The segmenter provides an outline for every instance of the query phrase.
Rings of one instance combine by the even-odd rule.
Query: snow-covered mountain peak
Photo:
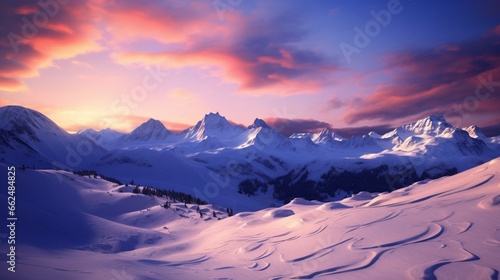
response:
[[[315,143],[325,143],[333,141],[341,141],[345,139],[330,129],[328,128],[323,128],[322,130],[316,133],[312,134],[311,140]]]
[[[130,134],[125,137],[125,140],[132,141],[152,141],[165,140],[172,132],[170,131],[159,121],[151,118],[132,131]]]
[[[371,147],[372,148],[374,147],[382,149],[375,139],[367,135],[361,135],[363,136],[355,135],[348,139],[346,142],[347,147],[356,148],[360,148],[364,147],[367,148]]]
[[[432,135],[436,136],[444,132],[445,130],[454,128],[451,124],[447,122],[443,116],[431,115],[427,117],[417,121],[413,123],[408,124],[395,128],[394,130],[383,135],[382,138],[391,138],[395,136],[400,136],[403,140],[410,136],[424,134]]]
[[[199,121],[195,126],[185,131],[186,135],[185,138],[193,138],[196,140],[200,140],[204,139],[208,136],[211,136],[223,138],[230,138],[235,136],[235,135],[244,131],[244,128],[238,126],[234,126],[223,116],[218,113],[210,113],[205,115],[203,119]]]
[[[89,162],[103,155],[104,151],[101,147],[96,146],[94,142],[78,134],[70,134],[60,127],[47,117],[36,111],[19,106],[6,106],[0,108],[0,154],[6,154],[10,155],[10,163],[20,163],[40,167],[44,167],[55,166],[67,168],[74,168],[79,166],[84,162]]]
[[[432,114],[427,117],[423,119],[422,120],[422,121],[439,122],[445,123],[447,122],[445,118],[443,117],[445,116],[439,115],[434,115]]]
[[[247,147],[253,145],[259,149],[263,150],[267,149],[275,151],[281,150],[282,151],[290,151],[294,150],[293,144],[289,139],[294,137],[288,138],[281,133],[274,129],[266,125],[267,126],[261,126],[250,128],[246,132],[246,139],[244,143],[239,147]]]
[[[36,139],[36,132],[40,132],[50,134],[68,134],[64,130],[47,117],[36,111],[20,106],[5,106],[0,108],[0,127],[5,130],[14,132],[18,135],[23,134],[27,134],[35,139]]]
[[[463,130],[467,132],[468,133],[470,137],[475,138],[481,139],[485,139],[487,138],[483,133],[481,129],[475,125],[471,125],[471,126],[463,128]]]
[[[231,126],[231,125],[227,120],[225,117],[220,115],[219,112],[213,113],[212,112],[210,113],[205,115],[203,119],[201,121],[205,126],[218,127],[226,126],[227,125]]]
[[[248,126],[248,129],[256,128],[261,127],[266,128],[270,128],[264,120],[257,118],[256,118],[253,123],[252,125]]]
[[[141,132],[159,129],[166,129],[164,125],[159,121],[152,118],[149,119],[149,120],[143,123],[132,132],[137,131]]]
[[[454,128],[450,123],[449,124],[443,116],[431,115],[423,119],[419,120],[414,123],[404,126],[408,131],[412,131],[416,133],[423,134],[427,134],[434,133],[438,134],[442,132],[448,128]]]
[[[382,136],[379,134],[373,131],[371,131],[368,133],[368,137],[369,136],[376,139],[380,139]]]

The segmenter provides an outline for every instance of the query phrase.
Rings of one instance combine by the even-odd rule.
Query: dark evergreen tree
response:
[[[267,184],[263,183],[257,179],[250,180],[252,179],[246,179],[239,183],[238,188],[238,192],[242,194],[246,194],[246,195],[250,196],[254,195],[256,191],[260,188],[263,193],[267,192],[267,188],[268,188]]]

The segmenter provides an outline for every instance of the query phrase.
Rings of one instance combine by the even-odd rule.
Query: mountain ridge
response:
[[[291,189],[311,189],[309,193],[301,194],[313,199],[333,197],[339,189],[346,193],[357,188],[362,182],[357,178],[370,178],[366,188],[382,191],[395,187],[401,187],[418,179],[433,178],[462,171],[500,156],[500,142],[493,138],[473,137],[472,132],[451,125],[442,117],[432,116],[398,127],[388,134],[382,136],[371,133],[343,139],[331,129],[324,129],[316,133],[300,133],[287,137],[257,118],[254,123],[246,128],[232,124],[218,113],[207,114],[194,126],[180,133],[171,132],[158,120],[150,119],[139,126],[130,133],[124,134],[108,129],[97,131],[88,129],[75,134],[67,133],[46,117],[29,109],[1,107],[0,115],[8,111],[24,112],[25,116],[5,118],[1,123],[0,156],[3,162],[42,168],[80,170],[91,169],[126,182],[133,180],[155,186],[166,184],[179,191],[183,191],[215,203],[227,196],[238,194],[238,185],[246,179],[257,180],[269,185],[271,192],[261,194],[256,208],[274,203],[276,198],[286,201],[290,196],[276,195],[279,183],[287,182]]]

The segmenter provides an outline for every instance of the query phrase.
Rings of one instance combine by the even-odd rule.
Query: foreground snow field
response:
[[[61,171],[18,170],[17,176],[17,230],[16,273],[7,272],[6,254],[1,255],[0,279],[291,279],[295,278],[348,279],[497,279],[500,266],[500,158],[453,176],[414,184],[406,188],[383,194],[360,193],[338,202],[320,203],[296,199],[284,206],[253,212],[244,212],[228,218],[224,210],[216,206],[202,206],[203,218],[196,212],[196,205],[173,203],[171,209],[165,209],[160,206],[166,200],[131,193],[132,187],[118,186],[103,180],[84,177]],[[6,253],[5,236],[2,236],[1,250]],[[1,202],[7,200],[5,193],[0,193]],[[1,211],[0,218],[5,221],[6,211]],[[213,218],[213,210],[220,219]]]

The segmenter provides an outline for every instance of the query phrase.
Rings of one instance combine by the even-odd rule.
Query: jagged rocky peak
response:
[[[193,139],[201,140],[208,136],[227,138],[229,138],[240,132],[244,131],[244,128],[236,125],[232,125],[224,116],[222,116],[218,113],[210,113],[205,115],[202,120],[198,121],[196,125],[190,128],[185,131],[185,138],[189,138]]]
[[[487,138],[483,133],[481,129],[477,126],[476,125],[472,125],[464,128],[462,129],[468,133],[470,137],[475,138],[477,138],[482,139]]]
[[[380,139],[381,137],[381,135],[374,131],[370,131],[368,134],[368,136],[369,136],[376,139]]]
[[[214,113],[210,113],[205,115],[203,119],[198,122],[193,128],[195,130],[202,133],[212,131],[212,130],[221,131],[232,130],[235,126],[232,125],[225,117],[220,115],[219,112]]]
[[[329,128],[323,128],[322,130],[312,135],[311,140],[316,143],[320,143],[332,141],[341,141],[345,139]]]
[[[219,112],[213,113],[212,112],[210,113],[205,115],[201,122],[203,124],[206,126],[215,127],[221,127],[227,125],[231,125],[227,120],[225,117],[220,115]]]
[[[256,118],[253,123],[252,125],[248,126],[248,129],[257,128],[261,127],[264,128],[270,128],[264,120],[257,118]]]
[[[452,128],[453,126],[449,123],[446,120],[443,116],[437,115],[431,115],[423,119],[419,120],[410,126],[415,130],[419,130],[432,132],[438,130],[443,130],[447,128]]]
[[[389,138],[397,136],[402,137],[400,138],[405,139],[410,136],[421,134],[426,134],[437,135],[449,130],[455,129],[450,123],[449,124],[443,116],[435,115],[431,115],[412,123],[403,125],[394,129],[394,130],[383,135],[382,138]]]

